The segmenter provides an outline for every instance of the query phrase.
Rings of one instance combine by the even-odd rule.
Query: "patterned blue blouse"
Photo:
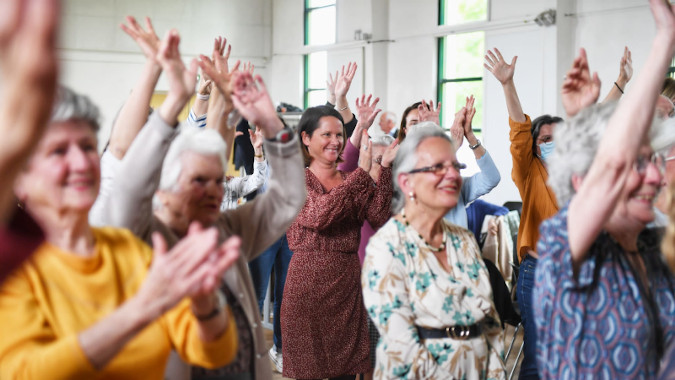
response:
[[[675,334],[675,298],[673,294],[673,278],[662,260],[659,247],[660,239],[656,230],[645,229],[638,238],[638,250],[644,261],[648,275],[648,289],[640,282],[627,258],[628,254],[605,232],[600,234],[590,249],[587,259],[580,267],[576,279],[573,273],[567,226],[568,204],[553,217],[541,224],[538,250],[540,256],[536,271],[533,298],[537,331],[537,358],[540,376],[544,379],[586,378],[591,379],[652,378],[657,374],[659,358]]]

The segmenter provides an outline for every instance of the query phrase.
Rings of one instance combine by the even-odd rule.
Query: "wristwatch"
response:
[[[481,146],[481,142],[478,138],[477,140],[477,143],[474,145],[469,145],[469,147],[471,150],[475,150],[476,149],[480,146]]]
[[[285,143],[293,139],[293,130],[289,127],[285,125],[284,124],[284,128],[278,132],[275,136],[275,137],[267,139],[268,141]]]

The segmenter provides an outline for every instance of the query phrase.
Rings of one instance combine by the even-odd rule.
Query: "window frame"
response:
[[[476,77],[445,77],[445,39],[451,36],[477,32],[485,32],[485,28],[467,28],[467,24],[472,25],[487,25],[491,17],[490,11],[491,7],[491,0],[484,0],[486,4],[486,11],[485,20],[472,20],[457,24],[445,24],[445,12],[448,0],[439,0],[438,5],[438,27],[444,29],[449,29],[444,35],[437,37],[437,90],[436,92],[437,102],[442,101],[444,93],[444,85],[450,83],[479,82],[483,82],[484,76]],[[480,136],[482,132],[482,125],[477,127],[472,123],[472,128],[473,132]],[[440,110],[439,119],[443,121],[445,105],[443,105]],[[458,30],[451,30],[456,26]],[[483,41],[485,41],[485,34],[483,34]]]
[[[310,0],[304,0],[304,40],[303,42],[304,46],[316,46],[314,45],[309,45],[309,30],[308,26],[311,13],[317,10],[323,9],[331,7],[334,7],[336,11],[336,28],[335,35],[337,39],[337,0],[334,0],[333,4],[329,5],[325,5],[316,7],[310,7],[309,4]],[[332,44],[335,44],[335,40]]]

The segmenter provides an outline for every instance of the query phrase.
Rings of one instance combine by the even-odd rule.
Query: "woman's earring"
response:
[[[410,191],[408,195],[410,200],[414,202],[416,199],[416,197],[414,193],[412,192],[414,191]]]

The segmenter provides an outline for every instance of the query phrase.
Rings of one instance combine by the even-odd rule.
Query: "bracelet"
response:
[[[344,107],[337,110],[340,111],[340,112],[348,109],[350,107],[347,105]]]
[[[621,88],[615,81],[614,83],[615,85],[619,91],[623,94],[624,94],[623,88],[622,90]]]
[[[210,96],[210,94],[203,94],[197,93],[196,96],[199,99],[205,101],[209,100]]]
[[[257,158],[262,158],[265,156],[262,154],[258,155],[254,154],[254,157]]]
[[[202,322],[210,320],[215,317],[219,315],[225,308],[227,304],[227,301],[225,297],[221,292],[217,290],[216,293],[216,301],[214,307],[208,314],[202,315],[195,315],[195,317],[198,321]]]
[[[474,150],[481,146],[481,142],[478,138],[477,140],[477,143],[474,145],[469,145],[469,148],[472,150]]]

